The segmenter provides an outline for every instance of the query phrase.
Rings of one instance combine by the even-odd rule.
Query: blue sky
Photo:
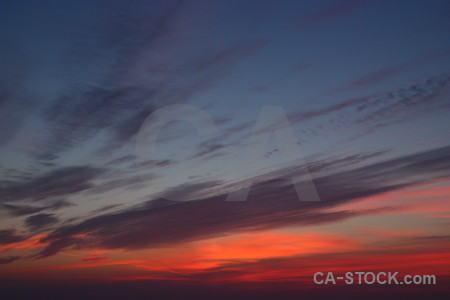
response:
[[[423,111],[420,96],[411,108],[394,107],[410,90],[419,85],[434,92],[433,81],[445,82],[450,56],[450,41],[445,38],[448,32],[448,2],[399,1],[289,2],[275,6],[273,1],[223,2],[195,1],[184,3],[174,1],[125,3],[120,1],[38,2],[19,1],[7,4],[11,8],[4,11],[7,26],[3,26],[2,42],[10,46],[2,50],[6,67],[2,72],[6,97],[14,97],[14,101],[6,102],[2,130],[2,164],[8,167],[44,171],[43,163],[62,165],[81,164],[85,159],[103,162],[127,155],[132,155],[133,129],[152,108],[174,103],[187,103],[204,109],[215,120],[222,122],[219,131],[241,125],[250,130],[263,106],[282,106],[289,114],[305,156],[323,155],[372,150],[400,149],[407,152],[418,139],[440,139],[446,135],[448,119],[445,113],[425,114],[419,118],[408,119],[408,115]],[[170,145],[172,156],[184,157],[179,147],[194,149],[198,142],[195,131],[188,128],[189,134]],[[370,102],[385,102],[356,114],[357,102],[341,109],[338,104],[361,97],[360,105]],[[229,137],[236,146],[227,146],[228,153],[239,153],[246,141],[237,131]],[[130,92],[132,99],[117,99],[115,106],[100,102],[109,97],[125,97]],[[442,102],[435,106],[423,102],[424,111],[438,109]],[[317,115],[296,120],[294,116],[319,111]],[[226,160],[215,159],[218,166],[228,165]],[[370,119],[377,110],[383,120]],[[412,129],[416,135],[401,134]],[[202,163],[199,167],[203,172],[208,164]],[[392,122],[396,126],[382,126]],[[366,101],[363,97],[375,97]]]
[[[442,178],[446,173],[438,168],[415,168],[422,163],[444,161],[449,139],[450,83],[450,2],[445,0],[422,1],[345,0],[341,1],[102,1],[19,1],[6,1],[0,11],[0,67],[0,199],[1,227],[29,237],[36,233],[60,234],[67,225],[76,227],[95,216],[115,213],[120,214],[158,204],[159,198],[171,195],[189,200],[221,195],[248,183],[243,178],[258,177],[259,182],[293,173],[300,163],[306,163],[314,179],[327,187],[329,176],[339,184],[338,172],[374,193],[368,186],[394,188],[391,184],[411,184],[430,178]],[[285,112],[301,153],[298,159],[282,166],[276,139],[270,139],[264,160],[256,165],[247,164],[242,159],[262,108],[268,106],[281,107]],[[159,132],[156,156],[146,152],[146,141],[137,137],[157,123],[152,118],[154,111],[176,103],[200,109],[212,119],[218,130],[199,137],[194,126],[186,122],[172,122]],[[388,175],[389,163],[396,167],[397,177]],[[376,171],[374,177],[364,177],[371,169]],[[276,125],[263,134],[276,130]],[[404,161],[414,167],[405,168]],[[385,176],[377,183],[374,178]]]
[[[125,192],[132,203],[150,194],[185,184],[195,177],[195,181],[235,181],[242,169],[238,165],[262,106],[280,106],[286,111],[304,157],[313,159],[387,150],[387,155],[405,154],[447,144],[448,74],[450,55],[448,8],[448,1],[352,1],[288,2],[276,6],[273,1],[238,1],[138,2],[131,4],[119,1],[39,2],[18,1],[6,4],[8,9],[3,11],[2,43],[9,46],[2,49],[3,106],[1,160],[5,182],[15,181],[6,174],[23,173],[31,177],[64,167],[88,164],[98,168],[122,169],[110,162],[124,157],[142,163],[146,157],[136,157],[136,135],[144,121],[156,109],[173,103],[188,104],[203,109],[217,124],[218,132],[199,138],[193,126],[183,122],[173,123],[161,132],[157,156],[166,166],[151,169],[152,188],[137,193]],[[252,171],[257,176],[272,160],[276,168],[275,141],[268,148],[270,158]],[[119,176],[135,178],[132,170]],[[107,200],[97,200],[97,206],[111,201],[110,194]]]

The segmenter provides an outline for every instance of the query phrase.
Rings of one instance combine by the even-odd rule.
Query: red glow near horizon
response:
[[[366,216],[359,217],[357,228],[343,222],[338,228],[332,225],[238,233],[160,248],[145,250],[135,250],[95,249],[88,251],[74,249],[65,251],[51,257],[40,259],[29,258],[26,262],[13,262],[0,272],[1,277],[26,278],[83,278],[93,280],[121,281],[140,280],[199,280],[212,282],[309,282],[316,271],[340,273],[351,271],[397,271],[406,274],[432,274],[445,276],[449,272],[450,258],[450,240],[432,237],[438,235],[433,226],[422,227],[416,224],[418,220],[441,220],[428,217],[431,211],[438,211],[437,204],[444,213],[449,208],[439,199],[447,197],[448,186],[428,186],[426,190],[414,190],[410,189],[388,193],[380,196],[370,197],[354,204],[342,205],[349,207],[359,207],[368,203],[401,205],[403,199],[412,197],[412,205],[407,205],[407,210],[402,210],[400,214],[414,221],[407,224],[399,224],[395,214]],[[19,251],[31,251],[45,245],[39,242],[46,235],[36,235],[24,241],[4,246],[0,250],[9,254]],[[417,216],[418,206],[414,205],[415,201],[430,197],[433,201],[433,208]],[[373,222],[381,217],[394,223]],[[398,224],[394,229],[391,224]]]

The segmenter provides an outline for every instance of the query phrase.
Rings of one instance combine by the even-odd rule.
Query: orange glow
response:
[[[36,235],[25,240],[20,242],[8,244],[6,245],[0,246],[0,251],[13,249],[15,250],[26,249],[30,249],[42,247],[46,245],[46,243],[42,243],[39,241],[47,236],[42,234],[40,235]]]
[[[284,257],[308,253],[322,253],[329,252],[331,248],[334,251],[345,251],[357,248],[357,243],[350,239],[333,237],[330,235],[306,233],[294,233],[272,232],[264,233],[250,233],[235,235],[230,237],[213,239],[202,242],[197,248],[203,255],[204,259],[213,260],[223,259],[227,260],[242,259],[257,259],[277,257]]]
[[[117,281],[128,280],[191,280],[199,278],[209,282],[310,282],[314,273],[318,271],[340,273],[360,271],[391,271],[395,272],[443,275],[448,274],[450,262],[450,241],[440,237],[443,233],[440,226],[433,226],[448,219],[448,197],[450,186],[426,186],[426,189],[411,188],[370,197],[361,201],[339,206],[333,209],[341,211],[347,209],[356,210],[369,207],[398,206],[403,210],[393,210],[397,214],[401,212],[404,223],[400,222],[398,215],[386,214],[359,217],[356,223],[345,223],[308,227],[236,233],[192,242],[180,243],[169,247],[134,250],[102,249],[81,250],[69,248],[57,255],[42,259],[27,258],[23,261],[10,263],[0,273],[1,277],[15,276],[22,278],[82,278]],[[46,235],[38,235],[24,241],[3,246],[0,250],[10,250],[31,249],[46,246],[39,241]],[[421,219],[427,226],[418,225],[416,212],[422,212]],[[422,207],[427,203],[431,205],[426,210]]]

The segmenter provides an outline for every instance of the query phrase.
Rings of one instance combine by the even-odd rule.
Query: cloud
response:
[[[64,167],[43,173],[35,178],[20,183],[16,183],[4,188],[0,188],[0,193],[4,202],[28,199],[36,201],[49,200],[50,198],[71,195],[90,188],[94,185],[90,182],[105,172],[104,169],[97,168],[86,166],[79,166],[75,167]],[[53,202],[53,207],[51,204],[48,208],[54,208],[64,206],[68,204],[64,202]]]
[[[225,280],[262,282],[279,281],[288,282],[293,281],[297,284],[304,284],[308,282],[313,274],[324,268],[333,273],[364,271],[369,267],[373,271],[384,271],[395,265],[398,273],[407,273],[411,270],[424,269],[433,269],[436,265],[448,260],[448,255],[444,246],[448,247],[448,243],[440,243],[438,248],[430,251],[429,247],[417,246],[417,243],[406,251],[402,246],[402,241],[392,243],[386,248],[380,248],[373,244],[368,247],[349,249],[343,252],[325,253],[312,253],[304,255],[297,255],[272,257],[258,259],[223,262],[218,266],[184,275],[178,275],[183,278],[206,280],[211,278]],[[348,270],[348,264],[352,264],[352,270]],[[269,245],[263,244],[262,249]]]
[[[98,154],[104,154],[121,147],[132,139],[138,132],[145,119],[157,108],[166,104],[186,102],[192,96],[212,86],[212,84],[221,78],[236,64],[243,59],[257,52],[268,44],[263,41],[256,41],[237,44],[209,58],[196,59],[194,64],[176,72],[183,74],[191,74],[196,73],[196,76],[182,82],[174,81],[170,78],[165,82],[153,87],[150,82],[148,87],[144,89],[135,87],[110,89],[98,87],[83,92],[59,99],[46,113],[45,117],[50,125],[50,136],[43,149],[36,154],[37,158],[43,160],[55,160],[59,154],[80,144],[104,131],[109,134],[110,140],[98,150]]]
[[[72,203],[65,200],[55,200],[57,201],[51,201],[47,206],[46,204],[45,208],[53,211],[55,210],[58,210],[64,208],[75,206],[76,205]]]
[[[26,116],[24,112],[30,111],[29,104],[22,100],[18,101],[14,101],[12,96],[7,97],[0,95],[0,146],[6,145],[15,135],[24,121]]]
[[[351,87],[363,87],[376,84],[386,80],[398,74],[409,70],[417,66],[428,62],[441,57],[447,56],[450,54],[450,50],[445,50],[420,56],[393,67],[384,68],[367,74],[356,80],[351,83]]]
[[[51,225],[53,225],[59,222],[59,220],[54,214],[50,214],[40,213],[42,214],[37,214],[26,218],[25,223],[26,226],[32,231],[37,231],[46,228]]]
[[[261,40],[259,41],[252,41],[239,43],[227,49],[221,51],[215,54],[211,55],[204,60],[199,62],[197,66],[195,71],[199,71],[220,70],[228,69],[230,64],[233,65],[245,58],[252,55],[268,45],[268,41]]]
[[[55,231],[47,238],[42,241],[50,243],[37,257],[44,257],[52,255],[69,246],[75,246],[81,249],[95,248],[122,249],[136,249],[158,247],[180,242],[196,240],[241,230],[260,230],[279,226],[321,224],[334,222],[363,214],[354,212],[338,212],[324,213],[301,210],[295,201],[291,201],[290,205],[284,201],[280,201],[276,204],[272,203],[246,204],[226,202],[222,199],[211,199],[207,201],[186,202],[184,206],[179,204],[119,213],[110,215],[95,217],[77,225]],[[84,238],[78,238],[81,233]]]
[[[95,22],[91,23],[90,14],[81,14],[85,28],[84,32],[90,34],[70,35],[68,46],[72,54],[69,60],[71,69],[77,69],[81,64],[85,82],[80,82],[72,79],[69,83],[73,85],[65,88],[46,108],[42,116],[48,128],[48,135],[41,144],[41,148],[33,154],[39,160],[54,160],[62,153],[96,136],[104,130],[109,130],[118,137],[128,128],[113,127],[127,119],[133,122],[133,117],[144,111],[151,112],[157,101],[149,101],[160,88],[150,84],[143,87],[135,83],[121,84],[121,78],[126,75],[134,58],[147,48],[154,44],[163,36],[170,34],[170,25],[183,10],[182,3],[177,1],[168,1],[160,5],[154,5],[146,3],[135,3],[134,10],[123,3],[116,2],[109,8],[99,10],[102,14],[95,14]],[[101,19],[102,27],[97,26],[98,19]],[[94,33],[95,39],[91,38]]]
[[[224,155],[224,153],[218,151],[241,144],[243,137],[248,138],[249,131],[254,124],[251,122],[243,122],[228,127],[222,130],[216,134],[212,137],[198,144],[196,148],[196,152],[189,159],[199,159],[206,160],[220,156]]]
[[[50,245],[37,256],[42,257],[52,255],[67,247],[88,248],[136,249],[154,247],[224,235],[235,232],[269,229],[297,225],[308,226],[335,222],[362,215],[381,213],[384,209],[355,211],[339,210],[338,206],[342,203],[393,190],[413,184],[450,176],[450,148],[447,147],[381,162],[361,167],[316,177],[314,181],[322,202],[299,202],[295,191],[289,182],[277,180],[260,181],[253,186],[247,202],[226,202],[224,194],[200,200],[184,202],[162,201],[160,205],[152,205],[153,199],[147,205],[91,218],[74,225],[61,227],[42,240]],[[170,192],[179,197],[212,186],[217,183],[206,183],[202,186],[183,186]],[[295,176],[299,166],[273,173],[274,178],[284,178],[287,174]],[[325,210],[331,207],[337,207],[336,211],[330,212]],[[347,159],[361,161],[361,157]],[[323,163],[329,166],[329,162]]]
[[[198,152],[193,155],[190,157],[191,159],[204,157],[204,156],[213,154],[213,153],[223,149],[223,148],[227,147],[227,145],[215,143],[213,144],[205,143],[203,143],[197,147]]]
[[[12,216],[23,216],[37,213],[46,210],[53,210],[51,211],[57,210],[68,207],[74,206],[74,204],[64,200],[59,200],[51,202],[50,203],[44,206],[17,205],[9,204],[0,204],[0,208],[1,208],[8,211],[8,213]]]
[[[0,74],[0,146],[6,145],[12,139],[23,124],[27,115],[33,106],[31,101],[23,96],[23,85],[30,70],[30,60],[26,58],[20,46],[14,41],[2,34],[0,37],[0,43],[7,46],[0,49],[0,64],[2,67]]]
[[[347,170],[334,174],[324,176],[316,179],[315,183],[318,187],[322,187],[321,197],[322,201],[341,201],[347,199],[364,197],[406,186],[448,177],[450,176],[450,157],[449,153],[450,147],[444,147],[428,151],[375,163],[356,169]],[[337,194],[335,186],[342,186]]]
[[[136,168],[140,170],[144,170],[145,168],[157,166],[155,167],[164,167],[176,165],[177,161],[170,159],[165,159],[163,160],[150,160],[139,162],[134,163],[131,167],[130,165],[131,168]]]
[[[22,236],[16,235],[16,231],[13,229],[3,229],[5,230],[0,230],[0,245],[5,245],[19,242],[25,240],[26,238]]]
[[[20,205],[4,204],[0,204],[0,208],[7,210],[10,215],[13,216],[22,216],[37,213],[42,211],[46,209],[45,207],[37,207],[25,205]]]
[[[386,126],[411,120],[420,115],[422,117],[431,112],[439,111],[448,108],[447,96],[450,88],[450,74],[441,74],[411,85],[407,87],[382,93],[354,98],[314,110],[294,112],[288,115],[290,121],[294,124],[306,122],[321,117],[325,118],[313,127],[308,129],[303,126],[300,132],[304,134],[308,134],[317,135],[321,132],[340,129],[350,125],[357,125],[363,132],[356,137],[364,136]]]
[[[112,160],[105,164],[108,166],[115,166],[125,164],[129,164],[133,163],[136,159],[136,156],[134,155],[126,155]]]
[[[45,130],[40,130],[38,135],[40,150],[30,149],[37,158],[47,160],[54,160],[64,151],[91,136],[96,134],[96,130],[76,123],[86,118],[91,126],[101,126],[107,118],[92,120],[103,115],[81,110],[77,105],[83,97],[89,98],[90,92],[100,94],[99,97],[114,97],[129,92],[127,88],[115,88],[118,77],[124,73],[132,57],[153,37],[164,34],[177,8],[181,8],[180,1],[166,1],[158,5],[147,3],[134,3],[133,8],[119,1],[114,1],[107,7],[103,7],[100,3],[88,2],[71,3],[70,8],[64,5],[44,3],[38,6],[28,3],[31,10],[36,9],[41,10],[41,21],[27,17],[27,26],[18,25],[13,16],[23,14],[23,8],[20,4],[7,7],[8,17],[3,18],[13,34],[1,34],[1,43],[8,46],[1,50],[0,97],[0,144],[6,143],[12,138],[27,116],[40,117],[41,110],[47,110],[42,116],[52,131],[48,136],[44,136]],[[42,82],[52,82],[52,89],[42,89]],[[81,119],[72,118],[62,119],[72,113]],[[93,106],[102,104],[91,99]],[[67,101],[73,102],[73,106],[62,104]],[[37,35],[42,38],[38,41],[33,37]],[[47,30],[58,27],[57,31]],[[86,110],[93,107],[87,104]]]
[[[283,79],[289,78],[295,76],[301,72],[311,67],[311,64],[301,63],[293,67],[287,72],[282,76],[282,80]]]
[[[13,262],[21,258],[20,256],[8,256],[6,257],[0,257],[0,264],[8,264]]]
[[[349,14],[353,12],[360,7],[367,3],[371,2],[371,0],[344,0],[339,3],[319,11],[299,21],[298,25],[302,28],[320,24]]]
[[[191,59],[192,63],[176,68],[176,74],[167,74],[168,78],[153,89],[152,100],[150,105],[144,106],[128,117],[116,123],[112,128],[112,138],[109,145],[104,146],[101,151],[108,151],[108,149],[114,149],[130,141],[138,132],[142,124],[156,108],[173,103],[185,103],[192,97],[197,94],[208,89],[225,76],[231,71],[233,67],[246,58],[256,53],[268,45],[268,41],[248,41],[235,44],[224,50],[218,51],[211,51],[210,55],[195,56]],[[179,77],[184,75],[182,82]],[[141,63],[147,64],[150,62],[142,62]]]
[[[109,89],[100,87],[96,87],[73,95],[63,97],[57,101],[46,112],[45,117],[49,125],[49,129],[50,135],[43,149],[35,155],[40,159],[49,160],[56,159],[60,153],[78,145],[89,139],[93,138],[101,131],[108,128],[112,129],[114,126],[128,118],[136,117],[136,111],[146,111],[148,115],[152,111],[145,103],[150,96],[148,92],[137,88],[117,88]],[[121,131],[117,128],[116,133],[120,134]],[[121,127],[121,130],[126,130]]]
[[[81,260],[83,261],[90,262],[94,262],[99,261],[106,260],[109,258],[105,257],[88,257],[90,258],[85,258]]]
[[[352,98],[339,103],[328,106],[324,108],[303,112],[299,112],[289,115],[289,120],[295,123],[303,122],[311,119],[319,117],[328,115],[341,110],[348,108],[355,107],[356,105],[366,103],[373,96],[363,96],[365,97]]]
[[[358,163],[373,159],[381,156],[389,152],[389,150],[384,150],[380,151],[377,151],[365,153],[355,154],[343,157],[334,157],[330,159],[325,159],[318,161],[313,162],[308,164],[309,171],[314,173],[324,171],[343,171],[346,167],[350,167]]]
[[[96,154],[103,156],[122,147],[132,141],[146,118],[156,109],[162,106],[175,103],[185,103],[195,95],[208,89],[225,76],[241,61],[263,49],[269,42],[262,40],[239,41],[227,47],[218,48],[203,35],[203,22],[210,22],[209,18],[194,18],[201,20],[199,25],[188,13],[197,4],[172,2],[160,11],[146,8],[133,17],[129,16],[126,7],[117,22],[116,32],[126,31],[128,35],[113,36],[118,40],[110,46],[106,41],[102,48],[111,47],[116,61],[105,73],[103,81],[70,89],[48,106],[43,116],[48,128],[48,135],[38,151],[34,152],[34,157],[42,161],[54,160],[67,151],[97,137],[101,134],[107,138],[99,148]],[[200,39],[203,47],[186,47],[192,43],[198,45]]]
[[[87,191],[87,193],[92,194],[108,192],[116,189],[129,190],[133,189],[134,190],[147,186],[143,182],[148,182],[158,177],[159,176],[149,173],[151,174],[142,174],[131,176],[124,176],[120,178],[102,182],[98,183]]]
[[[192,199],[197,199],[202,198],[202,193],[209,189],[212,189],[220,185],[222,183],[219,181],[208,181],[204,182],[184,184],[174,187],[169,188],[161,193],[159,196],[162,198],[177,201],[188,201]]]
[[[399,90],[391,91],[376,95],[363,96],[346,100],[342,102],[319,109],[305,112],[300,112],[290,115],[289,118],[294,122],[302,122],[314,118],[324,116],[349,108],[355,108],[360,113],[374,107],[392,107],[407,104],[410,106],[423,104],[423,102],[429,102],[429,96],[437,94],[447,86],[450,80],[449,75],[445,74],[431,77],[424,81]],[[435,99],[439,101],[443,99]]]
[[[104,212],[108,210],[114,209],[114,208],[122,206],[124,204],[111,204],[113,205],[108,205],[100,208],[93,211],[91,212],[93,213],[97,213]]]

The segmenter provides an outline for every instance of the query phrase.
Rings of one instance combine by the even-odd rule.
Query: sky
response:
[[[90,297],[137,298],[150,294],[167,299],[214,297],[256,298],[345,297],[369,291],[376,297],[396,298],[400,294],[413,298],[428,295],[442,296],[450,292],[450,138],[450,2],[446,0],[405,0],[275,1],[137,0],[49,1],[3,1],[0,11],[0,284],[4,295],[27,299],[39,293],[50,299]],[[437,275],[438,283],[432,286],[358,285],[317,285],[312,278],[317,271],[340,273],[362,271]],[[90,295],[80,294],[89,287]]]

